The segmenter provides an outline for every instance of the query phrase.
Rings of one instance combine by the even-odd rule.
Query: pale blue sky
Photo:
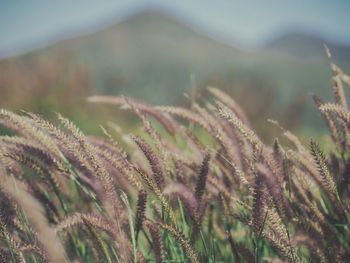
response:
[[[94,0],[54,0],[50,1],[44,0],[0,0],[0,56],[17,53],[27,49],[34,48],[42,44],[46,44],[81,31],[86,32],[96,30],[96,26],[111,23],[122,19],[132,12],[147,7],[160,7],[173,13],[194,25],[201,30],[224,41],[235,43],[242,46],[254,47],[260,45],[272,36],[287,30],[299,30],[313,33],[324,37],[328,40],[350,44],[350,1],[344,0],[296,0],[292,1],[282,0],[217,0],[213,1],[201,0],[178,0],[174,1],[148,0],[128,0],[122,1]]]

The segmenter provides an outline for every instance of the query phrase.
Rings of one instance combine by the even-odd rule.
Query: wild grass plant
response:
[[[350,143],[350,114],[344,88],[350,85],[350,77],[332,63],[334,102],[326,103],[315,96],[315,104],[329,129],[328,148],[310,138],[310,145],[305,145],[291,132],[280,127],[276,121],[269,121],[282,129],[280,141],[276,138],[272,145],[266,145],[252,129],[247,117],[233,98],[216,88],[207,88],[212,98],[194,103],[190,109],[166,106],[153,106],[125,97],[91,97],[87,100],[92,103],[108,103],[133,112],[140,120],[142,132],[137,131],[133,134],[123,134],[115,123],[103,128],[104,137],[87,136],[65,117],[59,115],[54,123],[30,112],[15,113],[5,110],[0,110],[0,122],[6,132],[0,136],[0,234],[0,261],[6,262],[346,262],[350,257]]]

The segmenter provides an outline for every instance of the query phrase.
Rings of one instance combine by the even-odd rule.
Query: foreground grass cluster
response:
[[[342,84],[350,85],[350,78],[335,65],[331,65],[335,73],[333,87],[335,103],[325,103],[315,97],[316,106],[328,125],[330,134],[326,150],[311,139],[309,145],[303,145],[295,135],[281,128],[286,145],[281,145],[277,138],[271,146],[265,145],[251,128],[248,119],[234,100],[219,90],[211,88],[212,100],[199,104],[193,103],[191,110],[177,107],[154,107],[125,97],[90,97],[89,102],[108,103],[118,105],[135,113],[142,123],[143,135],[111,134],[121,132],[115,124],[104,130],[105,138],[86,136],[69,120],[58,114],[58,126],[33,113],[25,112],[19,115],[5,110],[0,110],[0,122],[4,131],[0,139],[0,234],[0,261],[5,262],[270,262],[344,262],[350,258],[350,157],[349,153],[350,115]],[[113,137],[120,138],[118,143]]]

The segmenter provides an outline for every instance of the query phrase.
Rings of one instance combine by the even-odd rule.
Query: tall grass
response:
[[[0,259],[4,262],[260,262],[346,262],[350,257],[350,153],[349,149],[350,115],[343,86],[350,84],[349,78],[337,65],[331,65],[334,72],[333,90],[335,101],[327,104],[315,96],[316,106],[329,128],[326,146],[310,138],[310,145],[305,145],[291,132],[282,128],[281,139],[275,139],[273,145],[266,145],[252,129],[247,117],[234,99],[216,88],[208,88],[212,100],[194,103],[190,109],[175,107],[155,107],[126,97],[89,97],[90,102],[112,104],[134,112],[140,119],[142,131],[132,135],[120,134],[114,139],[112,134],[121,133],[115,124],[103,129],[104,137],[86,136],[69,120],[59,115],[56,122],[52,123],[33,113],[25,112],[18,114],[4,110],[0,110],[0,123],[9,132],[0,136],[0,233]]]

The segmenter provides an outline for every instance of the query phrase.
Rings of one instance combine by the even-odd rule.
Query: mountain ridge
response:
[[[263,49],[281,53],[300,58],[309,58],[320,57],[325,55],[325,45],[329,48],[332,54],[332,57],[336,60],[350,60],[350,44],[349,46],[339,43],[334,42],[321,37],[321,36],[314,34],[307,33],[300,31],[290,30],[282,33],[269,40],[263,47]]]
[[[268,117],[278,119],[278,112],[273,108],[278,104],[295,106],[293,100],[306,101],[310,93],[328,96],[331,74],[328,61],[321,44],[321,51],[317,51],[315,57],[289,55],[282,49],[282,54],[278,50],[267,47],[253,52],[242,50],[226,43],[219,42],[209,36],[198,31],[167,15],[149,12],[139,14],[114,25],[106,26],[103,30],[57,42],[53,45],[18,56],[0,61],[0,72],[9,72],[8,76],[0,77],[0,87],[20,87],[35,90],[38,86],[49,87],[55,92],[58,87],[63,89],[68,79],[75,75],[89,77],[89,94],[82,86],[77,96],[82,97],[93,94],[131,96],[156,105],[184,103],[183,93],[191,94],[208,86],[215,86],[225,90],[238,99],[251,116],[259,116],[265,111],[269,113]],[[31,105],[35,105],[33,96],[28,96],[28,102],[13,107],[30,109]],[[345,71],[350,68],[348,61],[338,60],[335,55],[336,63],[340,62]],[[307,118],[312,108],[307,104],[309,108],[295,118]],[[4,98],[13,96],[13,103],[17,103],[15,92],[10,89]],[[74,80],[66,89],[74,87]],[[297,115],[298,111],[294,110],[289,114]],[[312,113],[313,119],[317,113]],[[58,107],[56,111],[63,111]],[[54,95],[51,100],[57,99]],[[74,102],[73,96],[70,103]],[[249,105],[253,102],[254,107]],[[302,104],[298,109],[302,109]]]
[[[143,8],[135,12],[131,12],[121,19],[110,19],[91,28],[86,28],[65,34],[63,33],[53,36],[51,40],[47,39],[36,45],[32,44],[29,48],[15,51],[14,55],[9,55],[0,54],[0,60],[21,56],[57,45],[58,44],[79,38],[89,37],[114,28],[122,26],[133,27],[139,27],[145,23],[156,25],[165,23],[167,26],[176,25],[187,30],[189,34],[196,34],[226,46],[245,52],[275,51],[299,58],[307,57],[324,56],[323,44],[327,44],[328,47],[335,52],[337,58],[342,59],[343,55],[348,59],[350,56],[350,44],[338,43],[320,35],[307,33],[300,30],[286,30],[272,36],[261,47],[249,48],[246,49],[233,41],[223,41],[216,39],[213,35],[203,31],[198,25],[196,26],[194,22],[182,17],[177,14],[161,9]],[[310,44],[314,44],[314,48],[318,51],[309,53],[310,49]],[[306,47],[306,51],[302,50]]]

